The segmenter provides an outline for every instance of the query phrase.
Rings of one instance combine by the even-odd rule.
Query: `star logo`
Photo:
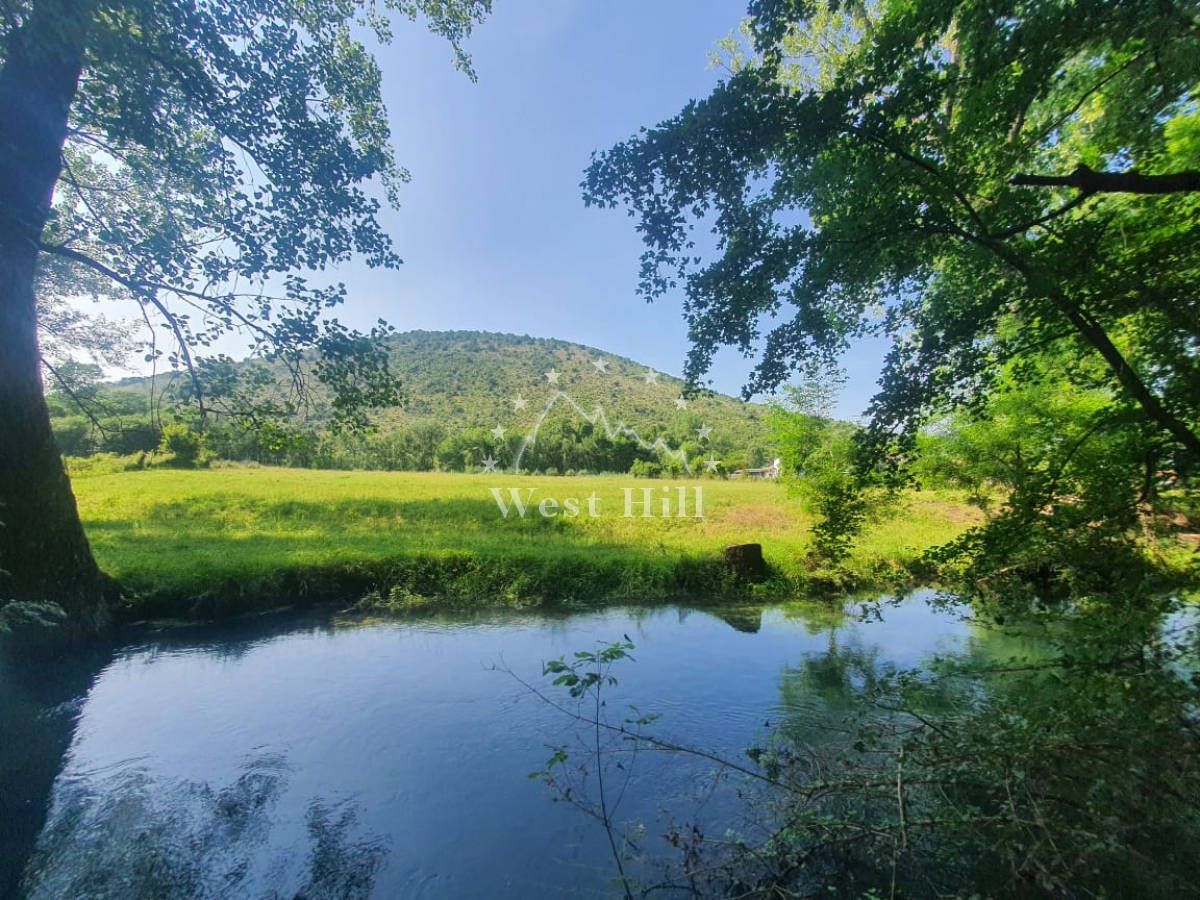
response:
[[[659,377],[659,373],[652,369],[647,369],[644,375],[646,384],[658,384],[657,379]]]
[[[718,469],[719,462],[710,456],[709,459],[705,461],[706,467],[706,471],[716,473]]]
[[[518,394],[518,397],[513,401],[515,410],[525,411],[528,401]]]
[[[705,423],[697,430],[700,440],[708,440],[709,438],[710,430]]]
[[[484,473],[492,473],[496,472],[496,466],[498,461],[493,458],[490,455],[484,462]]]
[[[599,374],[607,374],[607,367],[610,363],[605,359],[602,358],[592,361],[592,364],[596,369]]]
[[[544,374],[550,384],[558,385],[560,376],[560,374],[553,368],[548,372]]]
[[[495,440],[499,441],[502,440],[507,429],[503,428],[499,423],[496,427],[490,431],[494,436]]]
[[[677,411],[683,410],[686,411],[687,409],[687,401],[682,395],[674,401],[676,406]]]

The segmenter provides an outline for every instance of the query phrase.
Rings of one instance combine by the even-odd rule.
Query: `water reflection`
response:
[[[94,679],[111,657],[111,647],[99,646],[63,653],[60,647],[38,641],[37,635],[18,645],[13,637],[0,638],[0,898],[15,897],[24,862],[29,856],[45,820],[52,785],[59,773],[82,707],[82,701]]]
[[[616,610],[572,616],[500,615],[403,621],[268,620],[148,634],[116,654],[89,689],[25,880],[29,900],[81,896],[98,899],[143,897],[356,898],[610,896],[611,865],[604,836],[564,804],[553,804],[528,775],[544,766],[548,745],[561,744],[573,726],[493,666],[500,662],[531,682],[540,680],[541,661],[630,635],[638,650],[607,700],[615,710],[631,703],[660,717],[655,731],[667,739],[738,758],[776,723],[835,741],[846,696],[868,688],[882,665],[915,665],[926,655],[968,639],[967,625],[916,600],[886,612],[886,622],[866,624],[827,607],[708,611],[669,608]],[[646,823],[650,853],[665,827],[663,809],[685,818],[707,772],[666,760],[641,762],[621,817]],[[709,795],[707,811],[717,815],[722,807]]]
[[[857,634],[831,630],[827,636],[827,645],[822,651],[806,653],[798,665],[786,668],[780,678],[780,693],[783,715],[779,730],[793,743],[820,744],[839,741],[849,730],[848,716],[859,707],[858,697],[877,695],[883,673],[879,646],[862,640]]]
[[[50,819],[27,870],[28,900],[56,900],[69,897],[176,898],[214,898],[241,897],[364,900],[371,895],[387,850],[383,839],[363,831],[359,824],[360,809],[356,803],[313,799],[308,804],[301,823],[290,822],[279,806],[288,784],[288,764],[279,756],[267,755],[248,762],[234,781],[218,788],[207,782],[160,780],[142,766],[123,767],[113,772],[84,772],[71,775],[58,784]],[[300,823],[304,834],[290,834],[284,850],[271,840],[273,830],[297,831]]]

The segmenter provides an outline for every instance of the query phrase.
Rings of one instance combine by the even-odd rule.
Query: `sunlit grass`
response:
[[[196,471],[156,469],[110,474],[73,474],[81,514],[101,566],[146,602],[159,597],[168,608],[182,597],[226,596],[226,606],[237,607],[236,595],[270,594],[336,583],[386,590],[399,582],[428,584],[437,578],[426,570],[440,563],[455,571],[456,592],[506,591],[508,600],[540,599],[549,580],[558,580],[557,594],[573,597],[579,590],[560,583],[568,576],[587,585],[590,572],[600,573],[593,587],[603,594],[637,594],[678,587],[682,578],[693,591],[711,576],[726,544],[760,542],[768,562],[786,581],[803,581],[811,521],[781,485],[769,482],[696,480],[666,482],[625,478],[318,471],[269,468],[224,468]],[[865,579],[900,571],[926,548],[955,536],[969,519],[970,510],[946,495],[915,495],[904,502],[900,515],[874,523],[845,570]],[[522,519],[511,506],[510,487],[533,499]],[[543,516],[536,504],[548,498],[558,502],[557,516]],[[505,518],[489,489],[498,488],[511,510]],[[652,517],[643,517],[643,489],[650,489]],[[564,516],[566,499],[578,500],[579,516]],[[680,574],[680,560],[697,563],[686,578]],[[704,518],[696,518],[696,490],[701,491]],[[679,488],[686,496],[685,516],[679,516]],[[626,488],[635,504],[626,517]],[[597,516],[588,515],[591,497],[596,497]],[[662,499],[668,500],[670,517],[663,517]]]

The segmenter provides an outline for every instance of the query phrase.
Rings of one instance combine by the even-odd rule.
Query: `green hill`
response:
[[[530,436],[522,468],[626,471],[635,460],[669,462],[660,449],[651,453],[646,447],[661,439],[669,450],[691,461],[715,456],[728,467],[760,464],[773,453],[764,407],[719,394],[704,394],[679,403],[684,382],[623,357],[567,341],[472,331],[433,332],[415,331],[393,335],[387,341],[390,365],[401,380],[406,401],[402,407],[379,410],[372,416],[378,432],[371,438],[340,438],[342,456],[367,447],[376,459],[350,463],[320,458],[319,448],[333,439],[322,435],[323,403],[319,396],[303,421],[296,419],[293,427],[313,437],[302,465],[365,468],[470,468],[496,450],[495,458],[508,465]],[[103,435],[60,394],[51,398],[61,447],[73,456],[100,450],[129,452],[130,423],[146,430],[150,392],[150,379],[136,378],[102,387],[95,402],[98,410],[116,410],[114,438]],[[209,445],[220,456],[296,463],[296,448],[251,447],[244,436],[222,435],[217,427]],[[155,391],[170,396],[169,380],[158,378]],[[496,427],[504,429],[502,441],[491,433]],[[143,432],[138,439],[145,445],[153,438]]]
[[[393,336],[389,341],[391,366],[401,378],[408,401],[402,410],[385,410],[380,420],[410,421],[433,418],[452,427],[493,427],[500,421],[530,421],[556,391],[545,376],[552,368],[560,374],[557,388],[588,410],[599,404],[611,415],[648,428],[667,426],[678,414],[698,427],[705,422],[716,431],[763,433],[764,407],[716,393],[687,401],[687,410],[677,410],[675,400],[682,395],[683,380],[658,372],[654,383],[646,379],[647,367],[633,360],[572,342],[506,334],[462,331],[442,332],[413,331]],[[526,413],[515,413],[513,402],[519,395],[530,400]],[[604,359],[607,371],[602,374],[593,363]]]

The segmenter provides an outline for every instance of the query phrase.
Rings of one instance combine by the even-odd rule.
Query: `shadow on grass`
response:
[[[466,498],[386,500],[377,498],[342,498],[329,503],[294,499],[266,500],[239,494],[215,494],[197,498],[155,502],[146,509],[145,517],[137,521],[105,520],[86,522],[90,534],[134,532],[140,537],[177,539],[188,535],[256,537],[264,534],[305,536],[319,527],[323,539],[361,532],[394,540],[407,541],[433,534],[466,547],[475,543],[469,537],[483,533],[506,539],[519,536],[549,537],[557,541],[596,541],[590,525],[595,521],[582,517],[542,516],[535,507],[526,506],[524,518],[509,503],[509,514],[506,518],[493,500]]]

